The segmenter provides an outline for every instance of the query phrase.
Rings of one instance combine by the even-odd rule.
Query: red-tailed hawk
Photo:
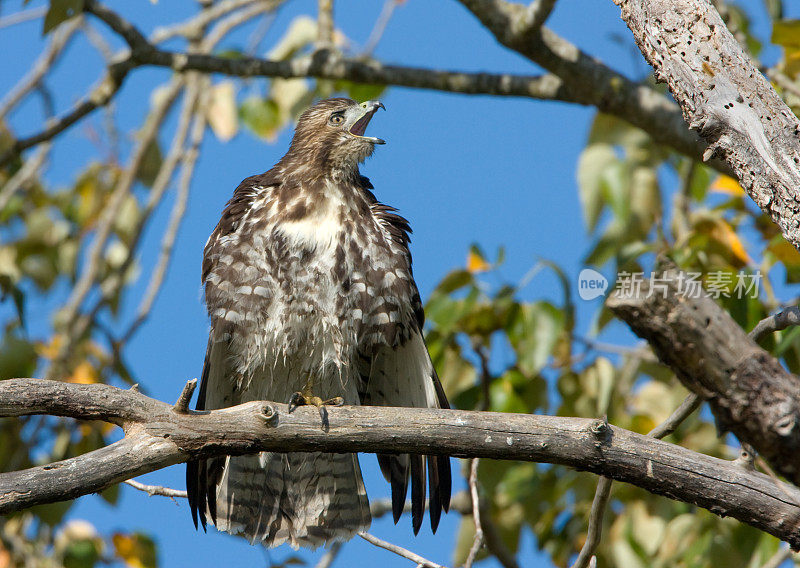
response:
[[[211,326],[197,408],[201,410],[226,407],[253,400],[289,401],[299,391],[306,400],[343,398],[345,404],[448,408],[448,403],[430,359],[422,334],[424,317],[420,297],[412,275],[408,222],[391,207],[378,203],[368,179],[357,168],[383,140],[365,135],[366,126],[382,103],[333,98],[317,103],[300,116],[289,151],[269,172],[245,179],[235,191],[205,247],[201,277]],[[348,538],[369,527],[372,518],[356,454],[262,452],[256,455],[219,458],[187,464],[187,489],[194,523],[211,521],[220,529],[272,547],[284,543],[312,547]],[[424,513],[427,474],[430,520],[433,531],[450,504],[451,480],[449,459],[442,456],[378,455],[379,466],[391,485],[395,523],[401,515],[410,478],[413,532],[419,531]]]

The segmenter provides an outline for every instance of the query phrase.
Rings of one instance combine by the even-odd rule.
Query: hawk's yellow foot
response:
[[[314,406],[320,409],[321,416],[325,406],[341,406],[345,403],[343,397],[339,396],[325,400],[313,394],[309,390],[305,390],[294,392],[291,396],[288,403],[290,413],[299,406],[307,405]]]

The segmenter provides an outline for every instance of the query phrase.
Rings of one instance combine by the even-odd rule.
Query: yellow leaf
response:
[[[209,124],[214,133],[221,141],[226,142],[235,136],[238,130],[238,116],[236,102],[236,97],[235,84],[231,81],[222,81],[212,87],[211,91],[210,102],[206,110],[206,113]]]
[[[734,196],[744,196],[744,191],[736,179],[725,175],[720,175],[710,187],[710,190],[719,193],[725,193]]]
[[[474,274],[475,273],[484,272],[491,269],[491,265],[477,252],[471,249],[468,254],[466,267],[469,272]]]
[[[786,265],[800,265],[800,252],[785,240],[782,238],[774,242],[768,247],[770,252],[771,252],[775,255],[776,259]]]
[[[153,542],[149,537],[137,533],[129,534],[115,533],[112,537],[112,541],[115,551],[115,555],[123,560],[128,568],[152,568],[156,567],[155,550]]]
[[[57,357],[63,343],[64,339],[63,335],[59,334],[55,334],[48,343],[38,343],[35,345],[35,349],[38,355],[47,359],[51,360]]]
[[[731,252],[736,259],[744,265],[749,264],[751,260],[744,247],[742,242],[739,237],[728,223],[721,219],[715,226],[712,232],[712,236],[726,246]]]
[[[99,382],[99,377],[95,369],[88,361],[83,361],[75,368],[71,376],[67,378],[67,382],[82,384],[94,384]]]
[[[12,561],[10,553],[3,547],[0,542],[0,568],[12,568]]]

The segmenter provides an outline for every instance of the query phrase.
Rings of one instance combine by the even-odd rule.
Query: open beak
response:
[[[375,144],[385,144],[385,140],[378,138],[364,135],[367,127],[372,117],[379,108],[386,110],[384,106],[380,101],[367,101],[360,104],[358,108],[348,112],[349,116],[352,112],[352,117],[348,116],[348,122],[352,121],[352,125],[347,128],[348,132],[352,135],[369,141]]]

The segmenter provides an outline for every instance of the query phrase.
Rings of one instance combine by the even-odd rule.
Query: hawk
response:
[[[408,222],[391,207],[377,201],[370,180],[360,174],[359,166],[383,140],[365,135],[366,126],[382,104],[376,100],[359,104],[347,98],[331,98],[318,103],[301,114],[288,153],[268,172],[245,179],[235,191],[205,247],[202,268],[205,301],[211,325],[197,407],[200,411],[227,407],[254,400],[276,400],[315,404],[334,403],[439,408],[449,407],[423,338],[424,313],[412,272]],[[311,547],[348,539],[371,525],[370,509],[356,454],[262,452],[256,455],[231,456],[191,462],[187,466],[187,490],[194,524],[211,522],[220,530],[244,536],[254,543]],[[448,511],[451,489],[450,463],[446,456],[378,455],[380,469],[391,485],[394,523],[402,514],[410,479],[413,529],[416,535],[422,523],[427,488],[431,528],[435,533],[442,511]]]

